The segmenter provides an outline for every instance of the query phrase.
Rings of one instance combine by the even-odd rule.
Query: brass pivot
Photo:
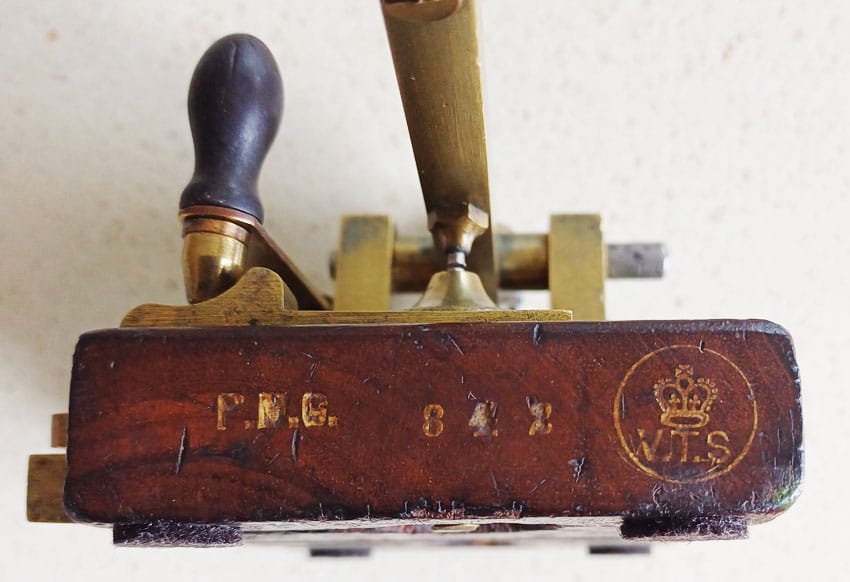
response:
[[[479,276],[475,273],[467,270],[467,257],[476,238],[489,230],[489,214],[473,204],[465,202],[456,204],[442,206],[432,209],[428,215],[428,226],[434,240],[435,247],[440,251],[445,259],[445,270],[437,272],[432,276],[422,298],[413,306],[413,310],[456,310],[499,309],[486,292]]]

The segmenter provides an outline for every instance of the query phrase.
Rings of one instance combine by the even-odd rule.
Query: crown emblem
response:
[[[655,397],[662,411],[660,421],[663,425],[675,428],[699,428],[704,426],[708,423],[710,418],[708,413],[717,396],[717,389],[713,381],[705,378],[694,378],[693,366],[681,364],[675,368],[675,377],[658,380],[653,387]]]

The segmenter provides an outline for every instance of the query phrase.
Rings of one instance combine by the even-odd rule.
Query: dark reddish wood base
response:
[[[767,520],[793,503],[802,473],[800,391],[791,341],[784,329],[763,321],[699,321],[691,322],[519,323],[107,330],[83,335],[76,351],[70,403],[66,511],[77,521],[112,524],[169,522],[302,531],[318,521],[334,529],[497,523],[564,526],[573,518],[611,517],[627,537],[741,536],[747,522]]]

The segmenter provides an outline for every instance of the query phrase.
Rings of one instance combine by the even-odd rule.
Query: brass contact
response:
[[[422,297],[411,309],[415,311],[434,310],[491,310],[499,309],[486,292],[478,275],[472,272],[458,268],[438,272],[433,275]]]

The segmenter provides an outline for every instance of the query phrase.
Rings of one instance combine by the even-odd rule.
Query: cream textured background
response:
[[[405,233],[425,228],[418,185],[377,2],[340,0],[81,2],[3,0],[0,28],[0,197],[2,203],[0,301],[0,468],[0,578],[7,580],[76,579],[162,580],[167,579],[387,579],[628,579],[677,580],[684,576],[717,579],[840,579],[850,564],[846,547],[848,456],[848,282],[850,159],[850,3],[842,2],[480,1],[494,221],[517,232],[546,230],[550,212],[601,212],[609,241],[664,240],[672,253],[670,274],[664,282],[613,282],[607,287],[610,318],[765,317],[785,325],[795,337],[803,381],[807,471],[804,495],[785,516],[752,530],[750,541],[658,546],[652,557],[588,558],[580,546],[507,549],[381,550],[367,560],[308,560],[303,549],[261,545],[225,550],[132,550],[111,548],[109,530],[88,527],[29,525],[24,518],[26,456],[48,451],[49,414],[66,409],[71,354],[78,333],[116,325],[124,312],[140,302],[182,302],[176,204],[193,165],[184,93],[195,63],[210,42],[228,32],[245,31],[261,36],[279,58],[286,87],[286,118],[261,180],[269,229],[305,270],[330,291],[325,265],[343,212],[392,212]]]

